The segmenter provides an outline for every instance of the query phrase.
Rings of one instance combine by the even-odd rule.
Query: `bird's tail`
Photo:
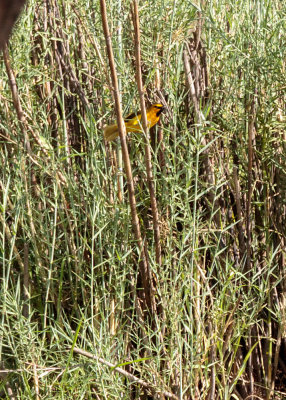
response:
[[[115,138],[119,136],[117,124],[113,124],[113,125],[106,126],[104,130],[104,137],[106,141],[111,141],[115,139]]]

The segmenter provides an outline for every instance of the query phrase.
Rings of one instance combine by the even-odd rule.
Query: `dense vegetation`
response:
[[[0,105],[1,209],[0,218],[1,252],[0,394],[2,398],[39,399],[286,399],[286,305],[285,254],[286,192],[285,27],[286,5],[277,0],[212,1],[195,4],[185,0],[141,1],[139,5],[141,60],[146,104],[161,102],[166,108],[160,124],[150,130],[150,140],[142,134],[128,135],[128,148],[136,197],[129,196],[120,142],[105,144],[102,133],[104,125],[116,119],[113,88],[103,29],[100,2],[42,1],[31,0],[18,23],[9,44],[0,56]],[[140,107],[136,78],[136,67],[133,1],[107,1],[107,16],[124,114]],[[135,200],[142,242],[134,233],[134,213],[129,203]],[[144,155],[151,149],[151,172]]]

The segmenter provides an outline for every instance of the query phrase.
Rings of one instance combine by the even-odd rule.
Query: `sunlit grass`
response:
[[[0,339],[1,368],[10,370],[0,387],[2,398],[9,398],[7,382],[17,398],[143,399],[147,392],[101,363],[72,353],[71,347],[75,345],[115,365],[135,361],[122,367],[161,391],[170,391],[180,399],[242,399],[251,394],[267,399],[282,399],[286,391],[279,379],[283,374],[279,361],[280,344],[285,332],[285,308],[281,294],[285,288],[285,176],[285,105],[285,55],[283,37],[285,6],[273,0],[249,2],[209,2],[202,11],[202,27],[199,50],[201,71],[208,72],[206,92],[198,96],[202,117],[197,121],[184,70],[183,53],[187,43],[191,46],[199,17],[198,8],[186,1],[143,2],[139,7],[141,30],[142,64],[147,100],[151,102],[165,98],[168,108],[152,135],[163,129],[163,143],[152,142],[152,162],[161,228],[162,266],[156,264],[149,194],[146,183],[143,136],[135,135],[128,141],[139,218],[156,287],[158,315],[140,314],[141,283],[137,281],[139,256],[133,233],[124,174],[117,166],[118,152],[103,144],[102,127],[115,119],[113,99],[98,3],[29,3],[9,44],[9,52],[26,123],[23,128],[17,118],[4,63],[0,61],[1,207],[1,312]],[[125,115],[140,105],[136,88],[132,23],[128,3],[108,2],[108,14]],[[243,229],[242,240],[246,243],[245,227],[248,174],[248,130],[253,93],[257,98],[252,184],[251,225],[251,272],[246,272],[246,253],[242,254],[239,236],[240,221]],[[235,166],[238,172],[241,221],[236,200]],[[56,49],[61,52],[79,84],[59,61]],[[118,195],[122,173],[123,177],[123,201]],[[30,141],[30,154],[24,136],[25,128]],[[86,107],[80,95],[81,90],[89,101]],[[122,26],[122,35],[118,37],[118,26]],[[23,287],[28,275],[28,288]]]

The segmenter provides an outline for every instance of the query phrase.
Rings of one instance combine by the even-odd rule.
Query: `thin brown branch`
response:
[[[194,35],[194,50],[197,50],[199,46],[201,38],[202,28],[202,14],[200,11],[198,14],[198,21],[196,27],[196,29]]]
[[[276,343],[275,347],[273,364],[270,364],[272,369],[272,376],[271,389],[269,392],[269,398],[272,398],[273,394],[274,396],[275,385],[275,381],[277,378],[277,372],[278,368],[279,356],[281,348],[282,340],[282,330],[280,326],[278,326],[278,329]],[[278,295],[276,287],[274,290],[275,292],[275,297],[278,298]]]
[[[238,236],[240,255],[240,257],[242,260],[245,254],[246,247],[245,249],[244,231],[242,219],[241,195],[241,190],[238,175],[238,169],[237,165],[234,165],[233,170],[234,193],[234,195],[237,212],[238,224],[237,222]]]
[[[246,214],[246,229],[247,241],[246,245],[247,251],[246,267],[246,271],[249,272],[251,268],[251,224],[252,220],[251,211],[251,201],[253,188],[252,185],[253,159],[253,143],[255,132],[254,126],[256,115],[256,89],[252,99],[248,121],[248,182],[247,191]]]
[[[126,131],[122,115],[122,110],[121,106],[117,75],[114,59],[110,33],[107,19],[106,6],[105,0],[100,0],[102,22],[107,49],[112,81],[118,129],[122,148],[122,151],[127,183],[132,220],[132,224],[138,248],[139,248],[141,259],[139,264],[140,268],[140,274],[142,279],[144,292],[146,299],[147,307],[154,312],[150,294],[149,273],[149,265],[147,257],[145,253],[141,232],[138,215],[137,215],[135,195],[134,184],[126,138]]]
[[[209,320],[209,330],[211,338],[210,358],[211,368],[210,383],[210,387],[208,395],[208,400],[215,400],[216,386],[216,368],[215,363],[216,359],[215,348],[215,344],[213,338],[214,334],[213,333],[213,329],[212,324]]]
[[[89,39],[98,57],[100,63],[104,71],[106,78],[109,84],[109,76],[108,74],[106,65],[101,54],[99,46],[96,41],[94,37],[90,33],[87,29],[86,26],[86,24],[82,21],[86,19],[86,16],[81,16],[79,11],[77,10],[75,6],[72,6],[73,10],[75,13],[80,23]]]
[[[25,128],[25,119],[20,100],[18,93],[17,83],[16,82],[15,75],[11,66],[10,58],[9,57],[9,53],[7,45],[5,45],[3,49],[3,56],[6,69],[12,94],[13,103],[17,114],[18,120],[24,135],[25,143],[26,148],[28,153],[31,155],[31,148],[29,138]]]
[[[29,313],[29,309],[28,300],[30,299],[29,282],[29,248],[27,243],[24,243],[24,263],[23,290],[24,294],[23,297],[25,302],[23,306],[23,317],[28,318]]]
[[[199,120],[199,105],[196,93],[194,82],[191,71],[188,55],[188,53],[187,49],[184,49],[183,54],[184,67],[187,80],[187,82],[190,93],[193,103],[197,120]]]
[[[13,102],[17,115],[19,124],[23,133],[24,137],[24,144],[28,154],[29,158],[34,162],[32,151],[28,133],[29,132],[38,145],[48,161],[50,158],[48,151],[40,138],[40,136],[29,127],[22,108],[18,91],[15,75],[12,68],[11,64],[7,45],[5,45],[3,51],[3,56],[6,69],[9,80],[9,84],[11,89]],[[66,184],[66,180],[63,174],[59,170],[55,172],[58,179],[61,183]],[[40,190],[37,187],[37,186],[33,171],[32,172],[32,180],[35,184],[35,193]]]
[[[160,239],[160,234],[159,219],[157,203],[155,192],[154,181],[152,171],[152,167],[150,145],[148,129],[148,123],[146,114],[146,110],[144,96],[144,91],[142,79],[141,62],[140,35],[139,15],[138,10],[138,5],[137,0],[133,0],[133,5],[134,10],[133,18],[134,29],[135,35],[134,34],[135,47],[136,69],[136,77],[138,90],[139,94],[143,128],[145,136],[145,160],[147,176],[147,180],[149,189],[152,213],[155,245],[156,253],[156,263],[160,266],[162,261]]]
[[[84,350],[77,348],[73,348],[73,352],[86,357],[97,361],[101,363],[102,364],[114,369],[114,371],[115,371],[121,374],[130,380],[131,383],[139,384],[140,385],[147,389],[151,390],[153,394],[162,394],[166,397],[171,399],[178,400],[178,397],[171,393],[167,391],[161,390],[158,391],[158,389],[154,387],[151,383],[145,381],[139,378],[119,367],[117,367],[113,364],[91,353]],[[103,1],[105,0],[101,0],[101,2]]]
[[[202,124],[202,114],[200,110],[200,98],[197,93],[202,93],[202,90],[196,90],[195,79],[192,74],[190,63],[192,53],[188,52],[188,48],[185,48],[183,54],[183,59],[185,72],[187,80],[187,86],[189,90],[194,107],[194,116],[195,124]],[[205,172],[205,179],[209,187],[213,187],[215,183],[214,162],[213,158],[210,157],[210,148],[207,148],[203,153],[202,162]],[[213,189],[208,191],[207,196],[210,206],[215,211],[213,214],[213,218],[217,227],[220,228],[221,224],[221,218],[220,207],[218,201],[216,197]],[[195,63],[196,69],[197,71],[200,70],[199,65],[199,57],[193,57],[193,63]],[[206,140],[203,135],[201,139],[201,144],[206,147]]]
[[[4,218],[2,213],[0,213],[0,221],[4,227],[5,231],[5,235],[7,238],[9,243],[13,243],[13,237],[9,227]],[[24,263],[17,248],[15,244],[13,246],[13,252],[16,259],[22,272],[24,272]]]
[[[39,380],[37,368],[37,366],[34,362],[33,369],[34,386],[36,396],[36,400],[39,400],[40,399]]]
[[[89,106],[89,102],[82,88],[80,83],[75,74],[72,67],[68,61],[66,62],[64,58],[58,50],[56,50],[57,54],[58,57],[64,69],[68,75],[69,75],[71,84],[75,91],[78,95],[85,107],[88,108]],[[63,52],[67,59],[67,53],[63,45],[62,46]]]

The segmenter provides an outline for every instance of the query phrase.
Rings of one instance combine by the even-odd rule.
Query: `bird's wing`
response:
[[[136,119],[135,118],[136,116],[140,121],[141,117],[140,119],[141,115],[141,112],[134,112],[130,114],[124,118],[125,123],[126,122],[130,121],[134,118],[134,120],[138,120]]]

